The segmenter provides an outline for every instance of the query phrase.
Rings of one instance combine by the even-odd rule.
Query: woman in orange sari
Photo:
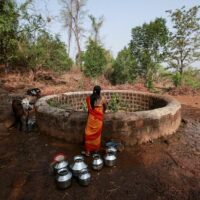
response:
[[[84,144],[85,151],[82,151],[82,154],[89,156],[91,152],[95,152],[99,151],[101,144],[101,140],[103,123],[103,119],[104,113],[106,109],[107,105],[107,103],[104,97],[101,96],[101,87],[99,86],[95,86],[93,90],[93,91],[92,95],[88,96],[86,99],[87,106],[88,110],[88,115],[87,124],[85,130],[85,146]]]

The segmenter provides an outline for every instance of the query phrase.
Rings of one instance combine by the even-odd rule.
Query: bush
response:
[[[64,43],[60,41],[59,37],[54,37],[48,33],[46,32],[42,32],[35,42],[31,42],[26,35],[22,34],[18,43],[18,49],[15,60],[13,61],[15,65],[22,66],[32,68],[38,67],[39,66],[47,69],[51,69],[55,71],[59,71],[68,70],[71,68],[73,62],[72,61],[69,57],[66,51],[66,49]]]
[[[136,63],[134,58],[131,53],[130,48],[124,48],[123,50],[119,52],[117,57],[113,65],[113,72],[111,76],[111,82],[114,84],[123,84],[127,82],[130,83],[134,82],[135,79],[137,75],[135,69]]]
[[[117,112],[120,108],[120,98],[117,94],[113,94],[111,97],[111,98],[108,103],[108,110],[110,110],[112,112]]]
[[[182,75],[178,72],[176,72],[172,77],[173,84],[177,87],[181,85],[182,83]]]
[[[200,70],[191,68],[188,69],[188,70],[183,73],[183,76],[182,81],[184,85],[192,87],[194,89],[200,89]]]
[[[107,62],[106,61],[105,50],[103,49],[101,45],[100,45],[96,42],[90,39],[89,40],[89,41],[82,59],[83,61],[84,72],[86,76],[93,77],[97,77],[97,76],[102,74]]]
[[[188,86],[192,88],[193,89],[200,89],[200,70],[191,68],[187,69],[189,70],[184,71],[182,75],[178,72],[176,72],[176,73],[172,75],[172,79],[173,83],[176,87],[181,86]]]

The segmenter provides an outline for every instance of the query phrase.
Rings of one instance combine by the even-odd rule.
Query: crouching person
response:
[[[28,132],[32,130],[34,127],[36,123],[35,110],[35,104],[38,98],[40,97],[41,93],[40,89],[36,88],[32,88],[34,89],[30,89],[26,91],[27,96],[23,99],[22,100],[16,99],[12,101],[12,108],[14,115],[15,119],[15,123],[13,124],[18,128],[19,126],[19,130],[28,131]]]
[[[23,100],[18,99],[14,99],[12,102],[12,109],[14,114],[15,120],[14,125],[17,129],[19,127],[20,132],[22,130],[28,130],[28,125],[29,111],[33,109],[33,105],[29,104],[29,103],[28,99],[24,98]]]

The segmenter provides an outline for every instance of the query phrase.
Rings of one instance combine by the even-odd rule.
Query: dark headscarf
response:
[[[94,109],[94,104],[96,100],[100,98],[101,88],[101,87],[97,85],[93,88],[93,92],[91,96],[90,95],[90,100],[92,109]]]

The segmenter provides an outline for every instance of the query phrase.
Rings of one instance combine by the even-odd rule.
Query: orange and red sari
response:
[[[90,97],[87,97],[86,100],[87,105],[88,109],[88,117],[87,124],[85,130],[85,150],[88,152],[94,151],[98,151],[100,149],[101,143],[101,138],[103,123],[103,107],[101,106],[95,107],[93,110],[90,103]]]

